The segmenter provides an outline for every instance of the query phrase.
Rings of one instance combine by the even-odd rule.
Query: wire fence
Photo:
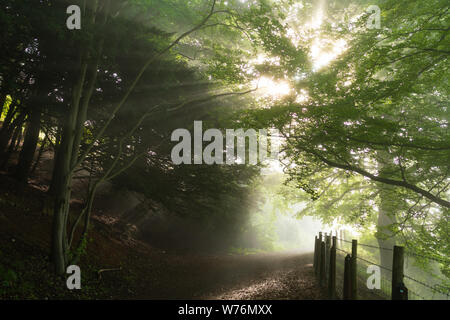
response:
[[[404,281],[408,288],[411,295],[411,300],[450,300],[450,287],[441,284],[442,282],[442,277],[436,277],[437,270],[431,270],[427,272],[414,265],[417,260],[427,260],[429,265],[437,264],[450,265],[450,259],[440,258],[428,256],[409,251],[406,251],[406,262],[408,266],[405,268]],[[417,274],[421,274],[423,278],[417,279]],[[415,276],[411,275],[413,272]]]
[[[450,287],[442,283],[442,277],[433,277],[430,272],[415,266],[415,258],[428,259],[436,267],[436,263],[449,265],[449,260],[444,258],[430,257],[401,249],[401,271],[399,271],[398,265],[395,261],[396,251],[392,248],[387,248],[370,244],[360,243],[354,240],[350,241],[343,238],[333,237],[336,255],[335,260],[335,275],[331,275],[329,265],[330,261],[331,237],[327,238],[325,233],[324,242],[326,243],[324,275],[324,279],[319,282],[329,284],[333,280],[335,291],[332,298],[345,299],[345,280],[345,268],[345,257],[349,257],[353,260],[352,251],[356,254],[351,268],[355,269],[352,276],[357,284],[352,284],[358,299],[370,300],[391,299],[397,291],[401,292],[400,296],[405,295],[408,300],[450,300]],[[401,277],[400,283],[403,287],[398,290],[398,280],[393,287],[393,280]],[[374,268],[379,268],[378,277],[371,277]],[[381,262],[384,254],[384,262],[389,261],[388,266]],[[317,262],[315,256],[315,269],[320,259]],[[406,268],[403,266],[406,261]]]
[[[359,285],[357,289],[358,295],[360,299],[371,300],[381,300],[390,298],[391,282],[390,278],[392,273],[392,270],[379,264],[364,258],[359,255],[357,257],[357,279]],[[336,266],[337,274],[336,279],[340,290],[336,292],[339,299],[343,299],[343,285],[344,263],[346,254],[352,256],[351,249],[352,241],[348,241],[344,239],[337,238],[338,242],[336,243],[341,245],[341,248],[337,247],[336,249],[340,258],[336,260],[337,268]],[[369,266],[377,266],[385,272],[380,272],[380,289],[368,289],[367,282],[368,275],[367,271]],[[378,248],[370,245],[360,245],[372,248]]]

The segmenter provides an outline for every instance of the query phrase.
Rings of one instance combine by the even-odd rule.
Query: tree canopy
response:
[[[179,127],[192,131],[194,120],[202,120],[206,128],[234,128],[278,130],[282,148],[280,163],[286,182],[285,189],[267,191],[265,197],[281,192],[280,203],[306,203],[299,215],[312,215],[330,223],[334,221],[361,226],[375,226],[380,243],[390,238],[407,243],[418,252],[428,251],[435,257],[449,256],[448,238],[450,139],[449,128],[449,4],[445,0],[417,1],[406,0],[348,1],[194,0],[17,1],[5,0],[0,6],[1,51],[0,56],[0,165],[25,184],[32,175],[35,153],[48,145],[55,154],[49,192],[54,221],[52,233],[52,258],[56,272],[61,273],[85,243],[97,188],[106,180],[157,201],[176,214],[194,219],[210,230],[228,235],[231,244],[252,211],[261,204],[254,197],[264,171],[274,163],[219,165],[174,165],[170,158],[172,148],[171,133]],[[75,218],[69,217],[74,179],[84,180],[87,190],[82,209]],[[65,24],[68,5],[79,5],[82,13],[80,30],[69,30]],[[374,13],[367,10],[371,4],[380,9],[380,28],[368,27]],[[18,162],[12,161],[17,152]]]

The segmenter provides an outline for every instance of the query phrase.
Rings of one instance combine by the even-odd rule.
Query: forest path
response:
[[[160,270],[153,269],[153,276],[140,282],[148,290],[142,290],[143,299],[223,299],[238,300],[275,299],[324,299],[323,294],[314,277],[312,265],[313,253],[301,253],[289,252],[285,253],[243,255],[213,256],[184,256],[172,257],[177,260],[167,264]]]
[[[133,238],[129,238],[124,232],[104,223],[107,219],[94,216],[91,225],[90,236],[91,240],[80,264],[84,274],[83,290],[69,291],[66,287],[66,279],[54,275],[49,269],[48,258],[52,217],[42,213],[43,191],[30,186],[24,187],[16,183],[12,178],[0,174],[0,266],[4,265],[19,275],[20,285],[27,284],[27,298],[68,299],[231,299],[318,299],[325,298],[314,277],[312,265],[313,253],[291,252],[241,255],[237,254],[195,254],[176,251],[169,252]],[[23,294],[23,288],[19,285],[16,290],[13,286],[3,293],[4,298],[13,298]],[[98,279],[98,269],[119,269],[118,271],[105,272]],[[3,296],[0,289],[0,301]]]

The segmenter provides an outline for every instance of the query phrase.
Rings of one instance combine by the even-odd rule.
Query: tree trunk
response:
[[[54,187],[53,194],[55,198],[54,207],[54,214],[53,218],[51,255],[56,274],[64,274],[67,261],[67,238],[66,236],[67,220],[69,212],[69,203],[70,199],[72,174],[71,170],[72,156],[72,148],[74,137],[74,112],[71,112],[70,116],[65,126],[59,150],[57,170],[57,178],[54,182]],[[75,109],[76,105],[72,107]]]
[[[77,157],[72,153],[74,140],[76,135],[75,131],[77,127],[77,117],[79,110],[81,96],[87,68],[86,57],[84,54],[81,58],[80,71],[79,77],[73,89],[72,96],[72,101],[69,114],[67,119],[64,123],[63,131],[57,157],[52,185],[52,193],[55,199],[53,211],[54,211],[53,220],[52,234],[51,257],[56,274],[64,274],[67,263],[68,253],[67,224],[69,212],[69,204],[71,192],[72,171],[71,165],[73,161],[72,157]]]
[[[55,195],[56,183],[59,179],[58,175],[59,175],[60,170],[59,169],[60,164],[59,156],[61,144],[62,134],[62,129],[64,126],[64,124],[60,124],[57,131],[55,144],[54,149],[54,161],[53,165],[52,176],[50,186],[48,192],[49,195]]]
[[[19,157],[19,161],[16,170],[16,177],[20,182],[27,183],[29,174],[30,172],[36,150],[37,145],[39,138],[41,115],[40,109],[36,108],[31,111],[30,120],[27,128],[22,150]]]
[[[31,169],[30,174],[31,175],[33,175],[42,157],[43,153],[45,150],[46,145],[48,140],[48,136],[46,134],[43,140],[39,149],[39,151],[36,159]]]
[[[8,137],[7,143],[4,150],[0,150],[0,158],[1,160],[0,165],[0,169],[5,169],[12,154],[16,148],[16,147],[20,142],[22,134],[22,128],[25,115],[21,114],[18,118],[15,119],[13,124],[8,128],[8,134],[13,136]]]
[[[379,253],[380,255],[380,264],[385,267],[391,269],[392,267],[392,251],[387,249],[392,249],[396,243],[394,234],[392,232],[389,227],[396,222],[395,218],[395,214],[392,210],[392,206],[389,199],[386,194],[390,192],[389,190],[383,190],[380,194],[381,200],[381,204],[379,210],[377,225],[377,239],[380,249]]]
[[[17,140],[19,136],[19,131],[22,129],[18,127],[13,131],[13,133],[8,146],[7,144],[7,149],[4,153],[3,151],[2,154],[0,165],[0,169],[6,169],[10,158],[15,146]]]
[[[380,201],[377,225],[377,240],[380,247],[380,264],[387,268],[392,269],[392,261],[393,257],[391,251],[396,243],[395,239],[395,235],[391,228],[394,223],[396,223],[396,215],[399,209],[399,198],[397,195],[397,188],[386,184],[378,183]],[[380,152],[377,153],[381,158],[379,166],[380,175],[387,176],[389,172],[393,173],[393,167],[391,164],[391,156],[385,152]],[[386,272],[383,268],[382,272]]]
[[[16,112],[16,108],[15,105],[11,104],[4,121],[2,127],[0,131],[0,158],[1,160],[3,154],[5,153],[8,146],[8,142],[9,142],[14,130],[14,124],[17,120],[18,119],[14,120],[14,116]]]
[[[66,217],[69,212],[70,186],[68,184],[69,179],[67,175],[65,181],[66,182],[65,186],[58,191],[55,198],[53,222],[52,228],[51,249],[51,257],[54,269],[57,274],[64,274],[67,263],[67,259],[66,230]]]
[[[23,136],[23,121],[18,128],[18,135],[16,140],[11,144],[12,148],[12,152],[8,153],[11,154],[13,152],[17,152],[19,149]]]
[[[68,118],[64,125],[55,165],[52,182],[51,191],[55,198],[54,209],[52,244],[52,259],[56,273],[63,274],[68,261],[69,241],[67,233],[69,214],[72,176],[74,167],[78,160],[78,151],[88,107],[95,85],[100,54],[96,60],[89,63],[89,49],[83,46],[80,50],[79,68],[80,72],[72,91],[72,101]],[[97,1],[91,11],[90,22],[94,25],[98,7],[98,2]],[[87,78],[87,89],[85,89],[86,76]],[[107,16],[105,13],[105,20]]]

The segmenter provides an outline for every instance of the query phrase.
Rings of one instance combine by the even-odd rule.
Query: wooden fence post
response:
[[[391,300],[408,300],[408,291],[403,282],[404,274],[404,248],[400,246],[394,246],[393,255],[392,281],[391,296]]]
[[[325,240],[325,280],[328,281],[329,269],[330,251],[331,244],[330,246],[331,240],[331,231],[330,233],[326,235]]]
[[[351,267],[351,299],[353,300],[357,300],[357,240],[352,239],[352,246]]]
[[[336,236],[333,236],[333,244],[331,248],[330,255],[329,273],[328,282],[328,295],[330,299],[335,299],[336,285],[336,251],[337,241]]]
[[[319,276],[320,274],[321,256],[321,248],[322,236],[322,232],[319,232],[319,236],[317,246],[317,261],[316,276]]]
[[[315,236],[314,251],[314,257],[313,266],[314,272],[317,276],[318,264],[318,238],[319,237]]]
[[[320,285],[324,286],[325,282],[325,244],[323,241],[320,244],[320,252],[321,256],[320,261],[319,281]]]
[[[348,254],[345,258],[344,270],[344,274],[343,293],[343,300],[350,300],[351,298],[351,269],[351,256]]]

